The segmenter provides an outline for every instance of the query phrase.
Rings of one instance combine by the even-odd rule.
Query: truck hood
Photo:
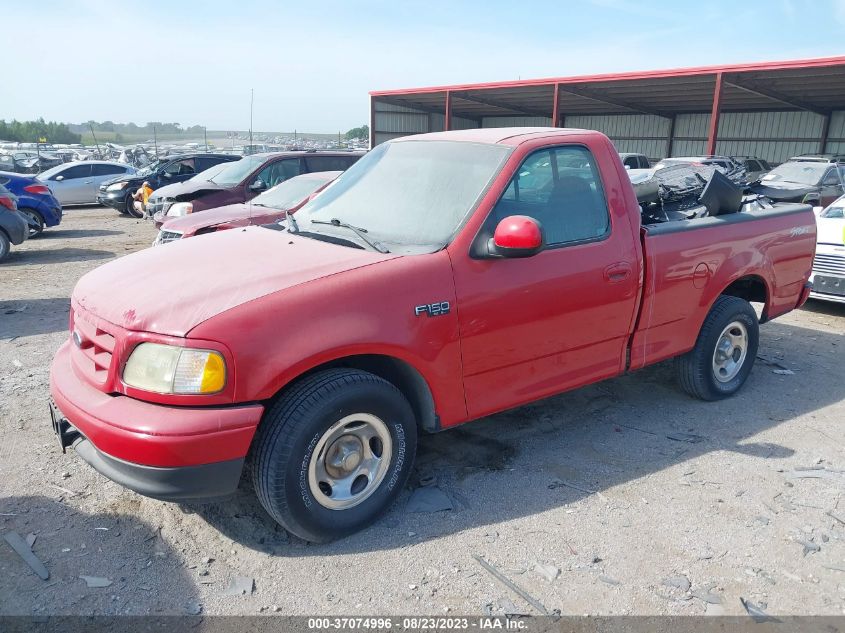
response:
[[[186,201],[194,199],[209,192],[218,191],[232,187],[224,187],[211,181],[205,180],[189,180],[179,183],[175,183],[162,187],[155,191],[154,197],[170,198],[180,201]]]
[[[126,329],[182,337],[199,324],[220,313],[259,298],[301,284],[390,259],[397,256],[333,244],[259,227],[249,227],[172,243],[163,248],[151,248],[117,259],[90,272],[81,278],[73,292],[72,305]]]
[[[840,245],[845,244],[845,219],[837,218],[826,218],[816,217],[817,227],[817,244],[827,244]]]
[[[170,219],[162,226],[163,230],[186,232],[192,232],[197,229],[231,221],[242,220],[247,221],[251,216],[251,205],[247,203],[236,203],[196,213],[192,213],[181,217]],[[255,211],[272,212],[273,209],[258,207]],[[281,214],[282,210],[277,212]]]

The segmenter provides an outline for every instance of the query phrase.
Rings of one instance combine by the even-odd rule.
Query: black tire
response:
[[[417,428],[413,412],[406,398],[393,384],[368,372],[352,369],[331,369],[308,376],[292,387],[266,412],[253,445],[253,482],[259,501],[269,514],[289,532],[310,542],[325,542],[350,535],[374,522],[392,503],[405,485],[413,464],[417,441]],[[390,458],[384,462],[381,478],[364,499],[351,507],[340,509],[325,507],[330,501],[321,487],[314,494],[309,469],[322,455],[329,451],[328,444],[315,456],[317,450],[332,427],[351,414],[363,414],[377,418],[390,438]]]
[[[10,252],[11,248],[11,243],[7,235],[2,231],[0,231],[0,261],[4,260]]]
[[[731,296],[720,296],[712,307],[703,324],[694,347],[690,352],[676,358],[675,367],[680,385],[689,394],[702,400],[713,401],[732,396],[741,388],[751,371],[755,360],[759,343],[759,326],[757,316],[751,305],[743,299]],[[737,368],[734,374],[717,367],[717,345],[723,340],[723,334],[741,334],[744,327],[746,343],[744,355],[737,352],[738,347],[731,347],[732,353],[722,357],[729,362],[733,360]],[[719,378],[718,373],[728,374]],[[732,324],[737,326],[727,331]]]
[[[130,192],[126,197],[124,203],[124,208],[122,212],[123,213],[132,217],[140,219],[143,218],[143,214],[138,214],[134,208],[134,200]]]
[[[33,220],[37,224],[37,228],[30,225],[29,230],[29,238],[37,237],[42,233],[45,227],[45,221],[41,214],[37,211],[30,208],[24,207],[18,209],[20,213],[24,214]]]

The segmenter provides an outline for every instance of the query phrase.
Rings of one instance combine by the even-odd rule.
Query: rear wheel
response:
[[[686,354],[676,359],[676,372],[682,388],[692,396],[709,401],[725,398],[737,392],[745,382],[753,366],[759,343],[759,327],[756,313],[749,303],[743,299],[731,296],[721,296],[715,303],[705,320],[693,349]]]
[[[0,261],[4,260],[10,252],[11,248],[11,244],[9,239],[3,231],[0,231]]]
[[[396,387],[382,378],[360,370],[334,369],[317,373],[304,379],[278,400],[266,413],[253,447],[253,479],[258,498],[270,515],[290,532],[308,541],[323,542],[349,535],[369,525],[395,500],[408,478],[416,450],[416,422],[409,403]]]
[[[29,220],[29,238],[35,237],[41,234],[45,227],[45,221],[39,212],[33,209],[24,207],[25,208],[19,208],[20,213],[24,214]]]

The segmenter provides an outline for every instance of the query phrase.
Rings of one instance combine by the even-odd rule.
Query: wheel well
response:
[[[439,418],[436,414],[434,400],[427,382],[415,368],[406,362],[391,356],[379,355],[355,355],[334,360],[313,368],[296,379],[296,381],[308,375],[331,368],[348,368],[359,369],[376,375],[386,380],[398,388],[408,400],[414,412],[418,426],[426,432],[435,432],[440,430]]]
[[[22,211],[25,210],[30,211],[37,215],[41,220],[43,222],[45,221],[44,216],[39,210],[32,207],[25,206],[23,207],[19,207],[18,211]]]
[[[725,295],[738,297],[744,299],[749,302],[755,302],[762,303],[764,306],[760,322],[763,323],[767,321],[768,299],[768,293],[766,285],[762,278],[755,275],[749,275],[733,281],[721,294]]]

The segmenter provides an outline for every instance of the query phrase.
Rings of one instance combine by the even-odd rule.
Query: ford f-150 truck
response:
[[[70,446],[100,473],[142,494],[168,501],[217,497],[234,492],[247,462],[258,498],[271,516],[292,533],[315,542],[346,536],[372,522],[397,497],[409,477],[419,433],[436,431],[673,358],[681,387],[695,397],[713,401],[737,393],[750,373],[758,347],[758,315],[749,302],[760,302],[762,323],[803,305],[809,293],[816,227],[811,207],[794,203],[750,212],[712,207],[708,217],[643,226],[634,190],[612,142],[599,132],[547,128],[465,130],[399,138],[376,147],[285,223],[227,231],[129,255],[84,275],[72,294],[69,340],[58,350],[51,369],[51,417],[63,449]]]

